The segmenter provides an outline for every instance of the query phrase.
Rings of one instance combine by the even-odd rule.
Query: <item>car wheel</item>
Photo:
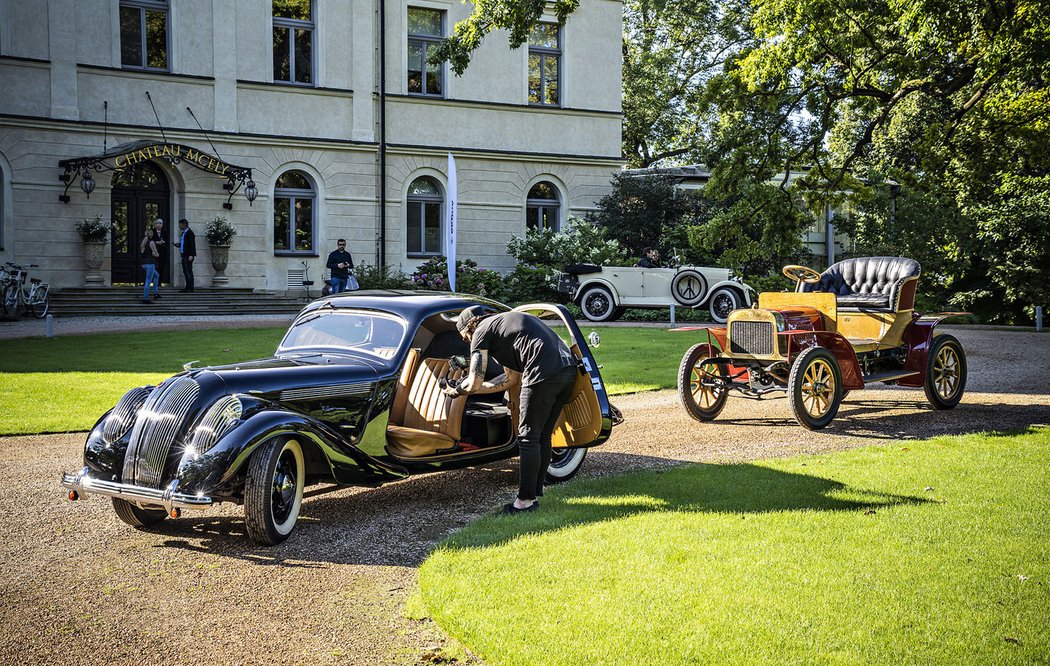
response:
[[[112,497],[112,505],[115,512],[120,520],[129,525],[136,528],[143,528],[152,526],[158,524],[166,519],[168,514],[164,509],[145,509],[138,506],[121,498]]]
[[[953,409],[960,401],[964,392],[967,376],[967,365],[965,355],[961,345],[955,337],[947,334],[935,336],[928,352],[925,375],[924,390],[928,401],[936,409]]]
[[[730,313],[740,307],[741,299],[737,292],[730,288],[723,287],[717,290],[713,293],[709,302],[709,309],[712,319],[717,323],[726,323]]]
[[[687,413],[694,419],[702,422],[714,420],[724,407],[728,396],[728,390],[710,385],[716,378],[728,378],[727,367],[701,363],[707,358],[710,347],[707,343],[700,343],[689,349],[683,358],[678,372],[678,391],[680,400]]]
[[[594,286],[587,289],[580,298],[580,307],[585,317],[591,321],[600,322],[612,320],[616,309],[611,292],[606,287]]]
[[[245,484],[244,507],[247,530],[250,538],[256,543],[262,545],[275,545],[285,540],[294,528],[300,511],[305,484],[305,466],[302,448],[297,440],[274,438],[259,447],[250,460]]]
[[[842,385],[840,368],[833,354],[824,347],[811,347],[802,352],[797,358],[792,366],[788,381],[788,399],[793,415],[800,425],[810,430],[824,429],[834,418],[842,401]]]
[[[547,483],[553,484],[567,481],[575,476],[582,465],[588,450],[584,448],[562,448],[553,450],[551,462],[546,472],[545,478]]]
[[[703,302],[707,294],[708,287],[706,279],[698,270],[686,268],[680,271],[673,277],[671,285],[672,296],[678,304],[687,307],[694,307]]]

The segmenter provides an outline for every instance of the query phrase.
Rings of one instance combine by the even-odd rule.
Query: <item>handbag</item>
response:
[[[347,277],[347,284],[346,289],[349,291],[357,290],[361,288],[355,276],[350,272]]]

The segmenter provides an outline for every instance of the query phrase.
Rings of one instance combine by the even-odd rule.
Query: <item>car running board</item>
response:
[[[888,371],[875,373],[861,377],[865,383],[880,382],[887,382],[916,376],[920,374],[918,371],[903,371],[898,370],[894,371]]]

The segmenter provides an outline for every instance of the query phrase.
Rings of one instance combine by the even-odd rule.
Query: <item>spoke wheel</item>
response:
[[[732,289],[726,288],[720,288],[712,295],[709,305],[709,309],[712,319],[717,323],[725,323],[732,312],[740,307],[740,298]]]
[[[34,293],[33,298],[29,303],[29,307],[34,317],[41,319],[45,317],[49,309],[49,289],[46,287],[40,287]]]
[[[271,439],[259,447],[251,459],[246,480],[244,508],[248,534],[253,541],[261,545],[275,545],[285,540],[294,528],[300,511],[305,483],[305,465],[302,449],[298,441],[293,439]]]
[[[24,309],[24,304],[20,297],[21,293],[20,287],[14,284],[9,284],[4,289],[0,297],[0,301],[2,301],[3,314],[17,318],[21,317]]]
[[[552,458],[545,475],[546,482],[553,484],[567,481],[577,474],[587,454],[587,448],[560,448],[552,450]]]
[[[924,390],[928,401],[936,409],[953,409],[960,401],[964,392],[967,376],[967,365],[965,355],[961,345],[955,337],[950,335],[939,335],[934,338],[929,348],[925,373]]]
[[[680,400],[687,413],[695,420],[703,422],[715,419],[724,407],[728,396],[728,390],[717,385],[729,377],[726,367],[704,362],[708,357],[710,349],[708,343],[699,343],[688,350],[681,362],[678,377],[678,391]]]
[[[821,429],[825,427],[834,419],[842,399],[842,385],[840,369],[834,356],[829,350],[819,347],[812,347],[802,352],[795,361],[790,372],[788,384],[788,396],[792,413],[801,426],[811,430]]]
[[[613,319],[617,308],[614,303],[612,295],[607,288],[597,286],[588,288],[581,297],[580,302],[581,309],[585,317],[592,321],[601,322]]]

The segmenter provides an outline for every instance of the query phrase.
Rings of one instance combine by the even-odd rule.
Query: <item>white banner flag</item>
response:
[[[447,266],[450,291],[456,291],[456,241],[458,220],[457,201],[457,180],[455,159],[449,151],[448,156],[448,187],[446,233],[445,242],[445,252],[447,259]]]

